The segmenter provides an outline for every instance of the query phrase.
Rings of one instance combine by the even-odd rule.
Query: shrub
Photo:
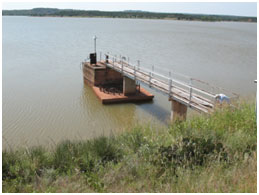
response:
[[[122,152],[115,138],[113,137],[106,137],[102,136],[92,140],[91,145],[91,149],[93,153],[94,154],[99,158],[100,158],[101,163],[105,164],[107,162],[114,161],[112,162],[117,163],[122,156]]]

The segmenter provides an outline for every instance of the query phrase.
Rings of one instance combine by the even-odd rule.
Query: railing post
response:
[[[140,68],[140,62],[141,61],[137,60],[138,66],[138,71]]]
[[[115,60],[113,56],[113,69],[114,67],[114,60]]]
[[[102,52],[100,52],[100,62],[102,59]]]
[[[134,80],[136,80],[136,67],[134,65]]]
[[[149,72],[149,87],[151,87],[151,72]]]
[[[171,71],[169,71],[169,78],[171,78]]]
[[[171,97],[171,93],[172,83],[172,79],[170,77],[169,82],[169,100]]]
[[[154,74],[154,65],[152,65],[152,77]]]
[[[121,72],[123,75],[123,61],[121,61]]]
[[[192,90],[192,78],[190,78],[189,87],[190,85],[190,91],[189,102],[189,106],[191,104],[192,92],[193,88]]]
[[[117,55],[115,55],[115,62],[117,62]]]

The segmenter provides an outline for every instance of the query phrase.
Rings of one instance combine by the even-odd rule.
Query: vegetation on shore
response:
[[[163,19],[186,20],[210,21],[232,21],[253,22],[257,22],[257,18],[255,17],[236,16],[218,15],[193,14],[171,13],[165,13],[153,12],[128,10],[122,11],[109,11],[87,10],[79,10],[67,9],[45,8],[35,8],[28,10],[3,10],[2,13],[3,16],[7,15],[12,16],[14,15],[19,16],[47,16],[70,17],[97,17],[120,18],[129,18],[152,19]]]
[[[51,150],[47,150],[42,147],[34,147],[25,149],[2,151],[2,186],[3,192],[257,192],[257,132],[255,106],[249,103],[237,103],[235,108],[227,107],[223,109],[218,109],[210,116],[198,116],[184,122],[177,122],[165,129],[154,129],[149,126],[139,126],[115,136],[109,137],[99,137],[93,140],[72,142],[64,141]]]

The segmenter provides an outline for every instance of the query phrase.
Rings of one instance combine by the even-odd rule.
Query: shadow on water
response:
[[[118,127],[130,126],[135,124],[139,121],[140,122],[146,122],[148,118],[152,120],[154,119],[163,124],[167,124],[168,120],[170,117],[170,110],[165,108],[158,104],[156,100],[150,101],[148,102],[130,103],[117,104],[103,105],[98,98],[94,93],[90,86],[88,82],[84,82],[81,101],[82,105],[88,114],[88,117],[92,118],[94,116],[98,117],[101,123],[108,123],[112,122],[118,125]],[[93,120],[98,120],[94,118]]]
[[[168,110],[159,105],[154,102],[156,101],[152,101],[150,102],[140,103],[136,103],[137,106],[149,114],[151,114],[156,119],[164,124],[167,124],[167,121],[170,117],[170,112],[169,108]]]
[[[83,108],[83,113],[89,122],[89,123],[93,123],[95,122],[97,126],[101,126],[104,130],[106,128],[115,129],[121,129],[126,128],[135,124],[136,122],[136,106],[133,104],[121,104],[103,105],[96,95],[94,93],[92,89],[88,84],[84,82],[83,86],[82,95],[80,101]]]
[[[170,109],[168,106],[170,106],[170,105],[169,101],[167,106],[167,102],[168,101],[165,94],[158,90],[154,88],[150,88],[147,84],[143,83],[141,83],[141,86],[154,95],[154,99],[152,101],[148,102],[140,103],[136,103],[137,106],[138,104],[140,108],[146,112],[152,115],[156,119],[164,124],[168,124],[169,118],[170,120]],[[161,103],[162,101],[162,105]]]

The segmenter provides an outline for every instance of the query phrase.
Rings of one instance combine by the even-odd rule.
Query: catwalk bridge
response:
[[[100,57],[100,62],[104,63],[106,67],[120,73],[123,77],[123,88],[131,88],[126,86],[133,86],[135,91],[135,85],[137,81],[147,84],[148,86],[157,90],[162,93],[167,95],[169,99],[172,103],[171,108],[171,120],[179,119],[185,119],[188,107],[202,113],[210,113],[214,110],[216,103],[216,93],[209,90],[203,89],[194,85],[194,81],[203,82],[196,79],[188,77],[188,82],[179,79],[174,75],[170,73],[168,76],[155,72],[153,67],[152,70],[150,70],[140,66],[139,62],[135,65],[131,64],[128,59],[122,56],[118,57],[109,53],[105,53],[105,60],[101,60],[101,54]],[[238,94],[231,93],[232,96],[229,98],[236,98]],[[208,85],[207,83],[204,84]]]

